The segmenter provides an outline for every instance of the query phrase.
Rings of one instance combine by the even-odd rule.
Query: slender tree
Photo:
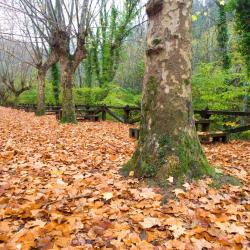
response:
[[[250,20],[250,1],[248,0],[233,0],[233,4],[235,11],[235,20],[236,24],[235,27],[237,32],[239,36],[239,49],[241,53],[245,59],[247,70],[248,77],[250,77]]]
[[[85,71],[84,78],[85,86],[90,87],[92,86],[92,84],[94,76],[94,58],[95,60],[94,54],[96,51],[96,49],[91,46],[93,45],[90,44],[87,49],[88,55],[85,61],[84,62],[84,67]]]
[[[231,64],[231,59],[230,57],[228,48],[229,44],[228,25],[227,22],[226,9],[225,4],[220,1],[216,1],[218,8],[219,15],[217,23],[217,39],[219,48],[219,52],[222,62],[223,68],[226,70],[230,68]]]
[[[202,149],[195,129],[192,106],[191,95],[191,18],[192,0],[150,0],[147,5],[146,9],[149,20],[147,42],[148,46],[146,60],[146,70],[144,79],[144,83],[142,107],[142,121],[140,133],[140,137],[137,148],[131,160],[123,167],[122,172],[127,175],[133,170],[136,177],[152,177],[161,185],[168,183],[167,179],[172,175],[176,182],[181,181],[186,176],[190,178],[200,177],[204,175],[209,174],[211,170]]]
[[[243,84],[246,86],[247,92],[245,96],[243,98],[243,107],[244,111],[249,111],[250,109],[248,102],[249,101],[247,95],[250,91],[250,85],[249,81],[250,77],[250,0],[233,0],[229,3],[231,3],[231,8],[235,10],[235,28],[238,34],[239,38],[238,47],[240,52],[244,58],[245,60],[247,75],[247,81]],[[243,120],[243,123],[248,124],[250,121],[250,119],[247,118]]]
[[[100,16],[96,31],[91,33],[90,42],[93,45],[89,47],[88,52],[91,56],[86,62],[86,74],[89,75],[88,71],[94,71],[98,82],[101,87],[105,83],[110,82],[113,80],[116,73],[121,55],[122,45],[124,41],[129,35],[131,32],[132,24],[135,19],[139,14],[140,10],[139,0],[125,0],[122,10],[118,10],[120,9],[114,1],[110,8],[106,3],[105,5],[105,0],[101,0]]]

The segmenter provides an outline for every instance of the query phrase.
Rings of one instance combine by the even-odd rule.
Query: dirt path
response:
[[[250,142],[233,142],[226,145],[221,144],[205,146],[205,150],[211,163],[229,173],[236,175],[245,182],[245,187],[225,186],[219,191],[207,185],[212,181],[208,179],[192,183],[186,183],[183,188],[175,189],[176,199],[171,200],[165,205],[161,206],[162,196],[159,191],[148,187],[133,178],[126,179],[118,174],[119,168],[130,158],[135,146],[135,141],[128,138],[128,126],[122,124],[109,122],[83,123],[76,125],[60,125],[52,116],[37,118],[33,114],[0,107],[0,249],[163,249],[245,249],[249,248],[250,204],[249,195],[250,165]]]

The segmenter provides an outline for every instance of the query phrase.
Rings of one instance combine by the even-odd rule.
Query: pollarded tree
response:
[[[99,8],[98,4],[99,0],[95,1],[87,0],[70,1],[66,0],[43,0],[39,1],[35,0],[19,0],[25,13],[38,28],[39,33],[39,36],[44,38],[48,44],[52,55],[55,55],[56,59],[53,63],[59,62],[61,73],[62,95],[62,122],[76,123],[75,107],[73,97],[73,80],[74,74],[82,60],[87,56],[86,49],[86,39],[90,29],[91,22],[97,15]],[[47,29],[39,29],[43,24]]]
[[[58,60],[58,56],[54,51],[50,51],[49,48],[48,40],[51,35],[50,31],[46,27],[44,24],[42,24],[35,19],[31,19],[31,22],[27,22],[27,18],[24,17],[25,23],[23,31],[25,38],[28,42],[24,43],[27,51],[31,56],[31,61],[34,67],[37,71],[37,104],[36,115],[41,116],[45,114],[45,94],[46,76],[48,71]],[[44,35],[47,30],[46,36],[40,36],[40,30],[43,30]]]
[[[142,104],[142,122],[141,126],[140,137],[137,148],[131,160],[123,167],[122,172],[128,174],[133,170],[136,177],[153,177],[158,183],[162,185],[166,184],[169,176],[173,176],[176,182],[181,181],[186,176],[190,178],[200,177],[204,175],[209,174],[211,170],[202,149],[196,133],[192,107],[191,91],[191,18],[192,0],[150,0],[147,5],[146,9],[149,20],[147,43],[146,69],[144,79],[143,99]]]

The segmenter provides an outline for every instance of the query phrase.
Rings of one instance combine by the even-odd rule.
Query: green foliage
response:
[[[220,67],[215,64],[201,64],[197,71],[193,75],[192,81],[193,91],[193,104],[194,108],[198,109],[202,109],[209,105],[209,109],[228,110],[242,110],[243,102],[243,98],[246,97],[250,98],[250,94],[247,85],[242,83],[247,80],[244,74],[244,72],[240,73],[227,72],[223,71]]]
[[[74,89],[74,100],[76,104],[98,104],[102,102],[109,93],[110,89],[108,88],[92,87],[94,88],[85,87],[83,88],[78,88]]]
[[[73,92],[74,96],[74,100],[75,104],[103,104],[119,106],[132,105],[130,106],[140,105],[141,95],[136,94],[132,91],[124,89],[117,85],[118,84],[106,84],[105,87],[94,87],[90,88],[86,87],[82,88],[74,88]],[[34,87],[32,89],[21,94],[17,101],[18,103],[23,104],[36,104],[36,99],[37,91]],[[46,104],[58,105],[56,101],[55,101],[52,82],[46,82],[45,96]],[[9,99],[9,102],[15,102],[15,99]],[[59,97],[59,103],[61,103],[61,97]]]
[[[25,91],[17,98],[16,99],[14,95],[11,95],[7,100],[8,103],[10,103],[14,104],[18,102],[18,103],[25,104],[35,104],[37,100],[36,98],[37,92],[38,91],[34,88],[30,88],[32,89]]]
[[[210,186],[216,188],[216,189],[220,189],[223,185],[227,185],[229,184],[235,186],[241,186],[242,184],[240,180],[233,176],[220,174],[218,173],[216,173],[213,177],[212,179],[213,181]]]
[[[35,88],[31,88],[31,89],[24,92],[18,97],[17,102],[21,104],[36,104],[37,102],[37,89]],[[45,102],[48,104],[58,105],[57,104],[55,100],[54,94],[54,90],[53,83],[50,81],[46,83],[45,92]],[[11,101],[11,99],[8,100]]]
[[[134,105],[139,105],[141,100],[141,95],[136,94],[133,92],[129,90],[124,89],[117,85],[110,85],[110,89],[109,93],[106,97],[102,102],[103,104],[121,106],[129,105],[136,106]]]

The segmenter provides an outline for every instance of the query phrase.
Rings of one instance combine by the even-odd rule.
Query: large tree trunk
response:
[[[60,58],[61,72],[62,93],[62,117],[61,122],[66,123],[76,123],[76,118],[74,101],[73,96],[73,79],[74,71],[72,67],[72,62],[66,58],[62,57],[64,58]]]
[[[46,71],[44,70],[38,69],[38,77],[37,75],[38,83],[37,102],[37,106],[36,115],[41,116],[45,114],[45,85]]]
[[[142,107],[142,120],[140,136],[137,148],[131,160],[123,167],[123,173],[127,174],[133,171],[136,177],[154,177],[158,184],[163,185],[167,184],[168,177],[173,176],[176,182],[183,181],[185,177],[190,178],[199,177],[208,174],[211,170],[202,149],[196,133],[193,115],[191,97],[191,18],[192,0],[150,0],[147,5],[147,13],[149,17],[149,27],[147,41],[148,45],[146,61],[146,70],[144,79],[144,83]]]

